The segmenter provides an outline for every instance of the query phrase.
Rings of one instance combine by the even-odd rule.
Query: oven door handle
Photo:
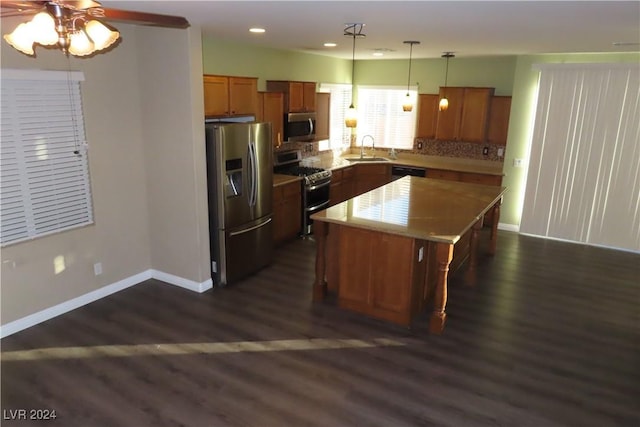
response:
[[[308,212],[313,212],[317,210],[319,210],[323,208],[329,204],[329,201],[326,201],[321,204],[310,208],[306,208],[305,211]]]
[[[312,185],[305,188],[306,191],[311,191],[319,189],[324,187],[328,185],[330,185],[331,181],[329,180],[325,182],[317,185]]]

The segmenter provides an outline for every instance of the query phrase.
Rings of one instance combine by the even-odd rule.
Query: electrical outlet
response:
[[[513,161],[513,167],[520,168],[523,166],[523,159],[519,158],[514,158]]]
[[[499,157],[503,157],[504,155],[504,148],[499,148],[497,151],[498,158]]]
[[[489,154],[489,147],[487,146],[486,145],[483,149],[482,153],[485,157],[486,156]]]
[[[419,141],[417,144],[417,149],[421,150],[423,148],[423,144],[422,141]]]
[[[94,275],[97,276],[101,275],[103,271],[102,268],[102,263],[100,262],[94,264]]]

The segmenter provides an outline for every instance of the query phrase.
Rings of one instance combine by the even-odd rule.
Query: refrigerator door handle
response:
[[[229,235],[230,237],[240,235],[257,229],[262,227],[266,225],[272,221],[272,218],[268,218],[267,220],[259,224],[240,231],[230,232]]]
[[[248,200],[249,206],[254,206],[256,203],[256,168],[255,147],[254,142],[250,140],[248,147],[248,171],[250,183],[248,194]]]

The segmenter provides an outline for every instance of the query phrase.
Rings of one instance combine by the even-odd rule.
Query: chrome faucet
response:
[[[375,141],[373,136],[371,135],[364,135],[361,142],[361,151],[360,156],[361,160],[363,158],[364,146],[364,142],[367,137],[371,138],[372,144],[372,152],[373,152],[372,156],[375,156]]]

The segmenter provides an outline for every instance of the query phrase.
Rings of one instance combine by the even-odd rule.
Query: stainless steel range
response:
[[[302,166],[302,154],[300,150],[293,150],[289,151],[276,153],[274,161],[274,173],[297,176],[302,177],[302,201],[301,212],[302,226],[301,235],[305,236],[313,233],[313,221],[310,217],[313,213],[329,206],[329,195],[331,176],[331,171],[320,168],[307,166]]]

